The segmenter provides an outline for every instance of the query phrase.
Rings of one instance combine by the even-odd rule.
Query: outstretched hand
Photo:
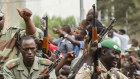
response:
[[[58,33],[59,29],[55,28],[53,28],[53,33],[58,34],[59,32]]]
[[[17,8],[17,10],[20,16],[25,20],[31,19],[30,18],[32,14],[32,13],[29,9],[25,8],[21,10]]]

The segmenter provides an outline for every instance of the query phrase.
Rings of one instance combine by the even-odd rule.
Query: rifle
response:
[[[93,26],[92,26],[92,40],[91,43],[93,46],[97,46],[98,47],[98,50],[96,51],[96,53],[95,53],[95,58],[94,58],[94,77],[92,78],[97,79],[99,73],[100,74],[99,67],[98,67],[98,56],[99,55],[98,52],[101,50],[101,45],[99,45],[100,43],[98,43],[97,27],[96,27],[96,17],[95,16],[97,15],[95,14],[95,4],[94,3],[92,7],[93,7],[93,10],[94,12],[93,15],[95,15],[93,16]],[[98,46],[97,45],[98,45]],[[98,51],[98,52],[97,52]]]
[[[45,57],[44,54],[48,54],[46,55],[51,56],[51,52],[49,50],[49,45],[48,32],[48,17],[47,16],[45,17],[46,21],[46,27],[44,31],[43,46],[43,51],[42,49],[43,55],[43,57]]]
[[[95,9],[95,4],[93,4],[92,8],[93,6],[93,19],[92,32],[92,43],[94,43],[94,45],[97,45],[98,37],[97,33],[96,20],[96,16],[95,12],[96,14]]]
[[[46,76],[57,66],[61,59],[59,57],[56,62],[51,64],[49,67],[45,68],[43,72],[41,73],[37,79],[42,79]]]
[[[101,52],[101,44],[100,43],[108,33],[112,28],[114,26],[112,26],[115,21],[116,21],[114,18],[108,28],[100,33],[98,37],[98,48],[96,52],[95,52],[94,65],[94,72],[91,78],[92,79],[97,79],[98,75],[101,73],[98,66],[98,56],[100,53],[98,52]]]
[[[95,5],[93,5],[94,10],[93,8],[94,12],[93,20],[92,31],[92,41],[94,44],[95,46],[97,43],[97,39],[98,41],[97,36],[98,38],[97,33],[96,21],[95,12]],[[73,71],[74,71],[72,76],[69,77],[69,79],[74,79],[75,76],[79,70],[82,65],[83,65],[85,56],[83,55],[82,55],[78,62],[75,64]],[[85,42],[84,51],[86,48],[86,44],[88,43]],[[83,40],[85,41],[87,40]]]

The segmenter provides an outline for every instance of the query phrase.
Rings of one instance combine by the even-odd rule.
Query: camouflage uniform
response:
[[[23,62],[23,57],[21,56],[20,58],[14,59],[11,60],[7,62],[4,66],[3,71],[4,79],[37,79],[43,70],[51,64],[53,63],[50,61],[51,60],[40,58],[35,56],[35,59],[33,64],[31,68],[29,69],[26,67],[25,66]],[[55,68],[50,74],[50,75],[49,79],[56,79],[55,70]]]
[[[25,30],[21,30],[18,34],[18,36],[13,39],[11,38],[13,38],[13,37],[15,34],[19,29],[15,28],[11,28],[5,33],[7,34],[3,34],[0,39],[1,39],[0,44],[5,44],[1,42],[11,42],[9,43],[10,45],[8,47],[4,46],[6,47],[2,49],[2,46],[0,46],[0,57],[3,56],[1,57],[6,58],[4,61],[2,58],[0,62],[6,62],[11,59],[17,58],[18,57],[18,53],[19,53],[16,45],[19,43],[21,37],[25,35],[26,35]],[[35,33],[35,34],[29,36],[31,36],[35,38],[36,39],[40,39],[41,35],[42,37],[41,33],[38,32],[38,29]],[[0,64],[0,67],[4,66],[2,65],[4,64]],[[12,41],[10,40],[12,39]]]
[[[101,74],[97,76],[99,77],[96,79],[108,79],[107,77],[109,76],[110,78],[109,79],[117,79],[117,77],[113,69],[115,69],[119,77],[119,79],[129,79],[127,77],[120,72],[119,71],[118,69],[114,68],[113,68],[108,71],[107,70],[101,62],[99,60],[99,69],[101,69]],[[92,65],[91,70],[88,69],[84,66],[86,65],[83,65],[78,72],[75,77],[75,79],[91,79],[92,75],[94,71],[94,67]]]
[[[2,68],[6,61],[7,62],[9,60],[13,59],[18,57],[18,52],[19,54],[17,47],[17,46],[19,42],[21,37],[25,35],[26,35],[25,30],[21,30],[20,28],[15,27],[11,27],[5,32],[7,33],[4,33],[0,32],[0,74],[2,74]],[[36,27],[36,32],[32,35],[30,35],[36,39],[42,39],[43,35],[42,32],[40,32]],[[0,10],[0,17],[4,17],[4,15]],[[17,35],[14,34],[18,33],[17,34]]]
[[[101,72],[97,77],[97,79],[129,79],[127,77],[120,72],[119,71],[119,70],[115,68],[112,68],[109,70],[108,71],[100,61],[98,61],[99,65],[99,68]],[[78,72],[75,77],[75,79],[91,79],[94,74],[93,71],[94,73],[94,64],[90,65],[92,66],[87,65],[87,63],[84,63],[83,65]],[[108,48],[115,51],[115,53],[118,53],[118,56],[121,51],[121,50],[120,46],[115,42],[110,40],[103,40],[105,41],[101,42],[101,46],[104,47]],[[114,52],[110,52],[113,53],[114,56]],[[107,63],[109,62],[105,62],[103,63]],[[101,57],[100,59],[102,59]]]

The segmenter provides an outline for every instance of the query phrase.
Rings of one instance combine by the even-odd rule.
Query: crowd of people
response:
[[[109,35],[96,45],[96,41],[98,41],[98,39],[95,41],[92,40],[94,36],[92,31],[93,27],[93,21],[95,20],[98,36],[101,32],[106,29],[98,19],[98,11],[94,12],[93,8],[89,10],[87,15],[86,18],[79,23],[79,27],[77,28],[72,29],[69,25],[66,24],[61,26],[61,28],[53,28],[53,33],[59,35],[59,38],[56,38],[52,36],[52,35],[48,33],[49,45],[49,50],[50,56],[42,52],[43,48],[43,32],[46,28],[46,24],[42,25],[39,25],[43,28],[41,29],[36,28],[32,21],[31,20],[32,12],[28,9],[26,9],[26,8],[22,10],[18,9],[17,10],[22,19],[23,18],[26,25],[25,29],[22,29],[13,27],[9,28],[5,34],[2,33],[3,28],[4,26],[5,18],[4,14],[1,10],[0,13],[0,67],[0,79],[140,79],[140,62],[139,58],[140,54],[139,44],[137,40],[135,39],[130,40],[129,36],[126,33],[124,29],[119,29],[119,30],[113,27],[108,33],[108,34]],[[46,71],[46,72],[47,73],[43,74],[42,73]],[[94,15],[96,19],[93,18]],[[97,46],[100,45],[100,48]]]

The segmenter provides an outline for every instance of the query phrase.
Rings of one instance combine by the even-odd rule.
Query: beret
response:
[[[101,42],[101,46],[104,47],[106,47],[114,50],[118,52],[119,54],[121,51],[121,49],[119,45],[115,42],[111,40],[105,40]]]

